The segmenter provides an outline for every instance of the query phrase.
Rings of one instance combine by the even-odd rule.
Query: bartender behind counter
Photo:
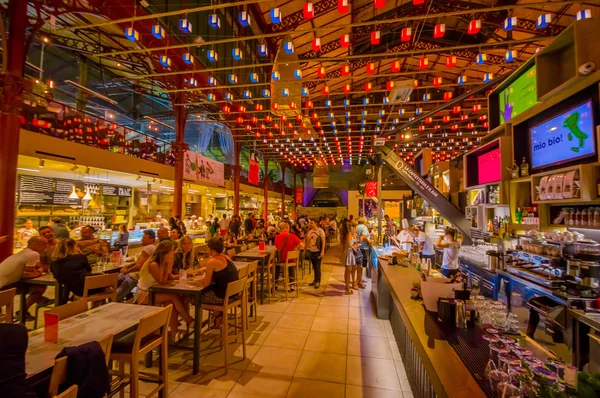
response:
[[[397,246],[408,252],[410,252],[412,244],[414,243],[414,239],[410,232],[408,220],[405,217],[402,221],[402,229],[395,238],[395,242]]]
[[[422,259],[430,259],[433,266],[435,255],[434,245],[432,239],[425,232],[420,230],[415,226],[414,226],[409,229],[411,235],[415,241],[419,246],[419,251]]]
[[[453,228],[446,228],[444,234],[439,237],[435,245],[439,248],[443,248],[443,255],[441,272],[445,277],[450,278],[459,271],[458,259],[459,257],[459,250],[462,243],[462,238],[458,236],[457,230]]]

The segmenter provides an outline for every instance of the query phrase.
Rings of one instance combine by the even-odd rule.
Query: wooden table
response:
[[[54,277],[52,273],[47,273],[35,278],[26,279],[22,279],[16,284],[20,289],[20,307],[19,322],[24,325],[26,321],[26,313],[24,309],[25,308],[26,296],[29,286],[36,285],[53,286],[55,290],[55,306],[60,306],[60,293],[61,287],[57,280]],[[122,266],[115,263],[111,263],[104,266],[96,265],[92,267],[92,273],[96,274],[118,272]]]
[[[59,322],[58,344],[44,342],[44,329],[40,328],[30,333],[28,348],[26,355],[26,368],[27,378],[37,378],[36,376],[53,367],[56,355],[65,347],[75,346],[98,340],[112,334],[115,340],[135,331],[141,318],[157,313],[161,309],[156,307],[119,303],[110,303]]]
[[[235,249],[236,253],[237,254],[241,252],[241,247],[245,245],[241,244],[228,244],[230,245],[225,245],[225,250],[234,249]]]
[[[259,250],[259,246],[237,254],[233,258],[234,260],[247,262],[258,261],[260,273],[260,304],[262,305],[264,302],[264,271],[268,263],[271,253],[277,250],[275,246],[265,245],[265,250]]]
[[[205,276],[204,275],[185,281],[179,280],[163,285],[157,284],[150,287],[149,292],[149,303],[152,307],[155,301],[154,297],[156,293],[176,294],[183,296],[190,296],[194,305],[194,338],[192,350],[193,354],[193,374],[195,375],[199,373],[200,335],[202,326],[200,321],[202,308],[201,295],[202,291],[206,288],[201,282]],[[152,354],[151,352],[146,355],[146,366],[150,367],[152,363]],[[234,262],[238,270],[248,264],[247,262]],[[189,346],[175,345],[175,347],[186,350],[190,350]]]

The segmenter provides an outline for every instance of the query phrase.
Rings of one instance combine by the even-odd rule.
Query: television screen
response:
[[[536,67],[534,65],[520,76],[507,87],[499,93],[499,104],[500,120],[501,124],[508,122],[513,118],[531,107],[537,103],[536,76]]]
[[[531,139],[531,168],[535,169],[563,163],[594,155],[596,151],[592,101],[590,100],[574,108],[530,129]]]
[[[478,184],[484,184],[501,180],[501,164],[500,147],[478,156],[477,160],[478,162]]]

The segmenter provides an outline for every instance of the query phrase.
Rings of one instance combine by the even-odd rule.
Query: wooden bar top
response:
[[[485,397],[485,393],[479,386],[460,358],[445,338],[443,330],[432,313],[427,313],[421,300],[411,300],[410,293],[413,281],[420,280],[419,272],[411,267],[389,266],[386,261],[379,261],[379,265],[388,282],[393,301],[398,308],[405,312],[401,315],[404,320],[408,320],[409,324],[405,322],[406,326],[426,368],[432,368],[435,374],[427,373],[434,386],[441,384],[447,395],[438,393],[439,396],[446,396],[454,398],[469,397],[467,398]],[[426,358],[422,357],[424,352]]]

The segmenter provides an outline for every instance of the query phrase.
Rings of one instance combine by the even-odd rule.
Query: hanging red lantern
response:
[[[385,0],[374,0],[374,8],[376,8],[376,9],[385,7]]]
[[[228,105],[224,105],[222,108],[222,112],[225,113],[229,113],[230,111],[230,107]]]
[[[386,84],[386,88],[388,91],[393,89],[394,87],[394,81],[387,81]]]
[[[401,62],[399,61],[394,61],[392,62],[391,71],[395,73],[400,72],[401,66]]]
[[[459,113],[460,113],[461,109],[461,107],[459,106],[454,106],[452,109],[452,113],[456,114]]]
[[[257,104],[259,103],[255,104],[255,110],[258,111],[262,111],[263,109],[263,105],[261,104]]]
[[[292,109],[296,109],[296,103],[294,102],[290,102],[289,104],[289,108]]]
[[[322,87],[322,94],[325,95],[329,95],[330,89],[329,91],[329,87],[325,85],[325,86]]]
[[[419,59],[418,66],[419,69],[427,69],[429,64],[428,58],[426,57],[422,57],[424,58]]]
[[[442,84],[442,77],[435,77],[433,80],[433,85],[436,86],[441,86]]]
[[[428,117],[425,119],[425,123],[427,124],[431,124],[433,119],[431,118],[433,117]]]
[[[241,113],[245,113],[246,111],[246,107],[242,105],[238,107],[238,111]]]
[[[372,84],[371,82],[367,82],[366,84],[365,82],[365,91],[367,92],[371,92],[372,90]]]
[[[346,94],[350,92],[351,90],[351,86],[349,84],[345,84],[347,85],[344,85],[343,90],[345,94],[346,92]]]
[[[326,75],[325,68],[323,67],[319,67],[317,71],[317,74],[319,78],[324,78]]]
[[[340,37],[341,47],[348,48],[350,44],[350,39],[349,34],[345,34]]]
[[[314,17],[314,7],[313,3],[305,3],[303,9],[304,19],[310,19]]]
[[[343,14],[347,13],[349,9],[349,0],[338,0],[338,13]]]
[[[471,20],[469,23],[467,31],[468,34],[473,35],[478,34],[481,28],[481,20]]]
[[[312,101],[307,101],[306,104],[306,108],[310,109],[314,108],[312,107],[314,106]]]
[[[460,120],[463,121],[467,120],[468,116],[463,114],[463,115],[460,116]]]
[[[474,124],[472,123],[468,123],[467,126],[468,129],[472,129],[474,128]]]
[[[296,117],[296,121],[301,122],[302,120],[302,116],[301,114],[297,114]]]
[[[455,67],[457,63],[457,59],[456,56],[448,56],[446,62],[446,66],[447,68],[451,68]]]
[[[272,106],[272,110],[279,110],[279,106],[278,103],[273,103]]]
[[[237,123],[239,124],[243,124],[243,120],[244,121],[242,117],[238,117],[236,120]]]
[[[272,117],[269,115],[268,114],[265,118],[265,122],[269,123],[272,122]]]
[[[344,65],[343,67],[342,65],[341,72],[342,76],[348,76],[350,73],[350,66],[348,65]]]
[[[453,93],[448,91],[444,93],[444,97],[442,98],[447,101],[452,99],[453,97]]]
[[[380,42],[380,38],[381,36],[380,31],[374,31],[372,32],[371,33],[371,44],[374,45],[378,45]]]
[[[450,121],[450,116],[443,116],[442,118],[442,122],[445,123],[449,123]]]
[[[314,51],[320,51],[321,47],[321,39],[319,38],[316,38],[312,39],[312,47]]]
[[[477,112],[481,110],[481,108],[482,108],[480,104],[477,104],[473,106],[473,112]]]
[[[401,41],[404,42],[410,41],[412,37],[412,30],[410,27],[406,27],[401,30]]]
[[[440,38],[444,37],[446,31],[446,27],[445,24],[436,24],[434,28],[434,38]]]
[[[376,66],[374,62],[371,62],[367,64],[366,71],[369,74],[373,74],[375,72]]]
[[[487,121],[483,123],[483,127],[486,128],[490,127],[489,126],[489,124]]]
[[[258,121],[256,117],[252,117],[250,120],[252,124],[257,124]]]
[[[425,127],[424,125],[420,125],[419,127],[419,131],[421,132],[425,131]]]
[[[413,81],[413,86],[414,88],[418,88],[419,86],[419,80],[415,79]]]

